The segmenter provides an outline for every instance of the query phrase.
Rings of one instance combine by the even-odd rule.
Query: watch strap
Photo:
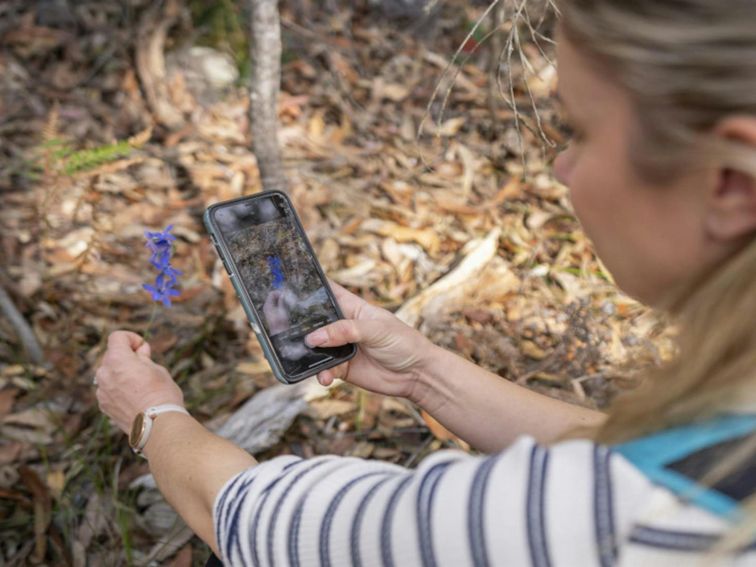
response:
[[[143,455],[142,451],[146,444],[150,436],[153,425],[154,418],[158,415],[169,412],[178,412],[190,415],[188,411],[182,406],[175,404],[163,404],[156,406],[152,406],[143,411],[145,417],[144,422],[144,427],[143,432],[137,444],[132,448],[135,453],[141,456]]]
[[[182,406],[175,404],[160,404],[162,405],[153,406],[146,409],[144,413],[150,417],[154,418],[156,416],[162,413],[173,411],[183,413],[189,416],[189,412]]]

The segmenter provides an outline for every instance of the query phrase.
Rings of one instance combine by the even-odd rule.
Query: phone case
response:
[[[227,249],[212,218],[212,212],[216,209],[232,203],[249,200],[267,198],[275,195],[281,197],[287,202],[299,234],[303,240],[308,251],[315,260],[315,267],[334,305],[339,318],[344,317],[314,252],[291,201],[286,194],[278,191],[268,191],[236,199],[220,202],[208,207],[203,216],[203,221],[215,248],[222,262],[248,320],[249,324],[262,348],[264,355],[267,360],[276,379],[285,384],[294,384],[314,374],[304,374],[291,377],[287,376],[273,348],[270,340],[252,302],[235,271],[231,255]],[[356,344],[350,355],[330,361],[317,368],[317,372],[339,365],[351,359],[356,353]]]

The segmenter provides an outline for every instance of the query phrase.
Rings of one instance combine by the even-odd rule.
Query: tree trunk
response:
[[[281,69],[280,65],[282,49],[280,23],[278,9],[278,0],[250,0],[251,28],[250,54],[252,62],[252,74],[250,90],[250,121],[254,153],[257,160],[263,190],[277,190],[288,192],[288,184],[284,173],[278,141],[278,126],[277,107]]]

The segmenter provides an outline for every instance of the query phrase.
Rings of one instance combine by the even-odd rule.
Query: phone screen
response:
[[[333,348],[310,348],[304,342],[304,337],[312,331],[340,318],[332,297],[319,271],[317,262],[309,247],[287,200],[276,194],[230,203],[213,211],[214,219],[233,261],[235,272],[251,301],[285,373],[290,376],[300,375],[332,360],[349,356],[355,348],[351,345]]]

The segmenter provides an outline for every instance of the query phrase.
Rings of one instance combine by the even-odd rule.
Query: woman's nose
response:
[[[569,179],[571,168],[570,148],[567,148],[560,153],[556,158],[553,165],[554,176],[558,181],[564,185],[569,185]]]

